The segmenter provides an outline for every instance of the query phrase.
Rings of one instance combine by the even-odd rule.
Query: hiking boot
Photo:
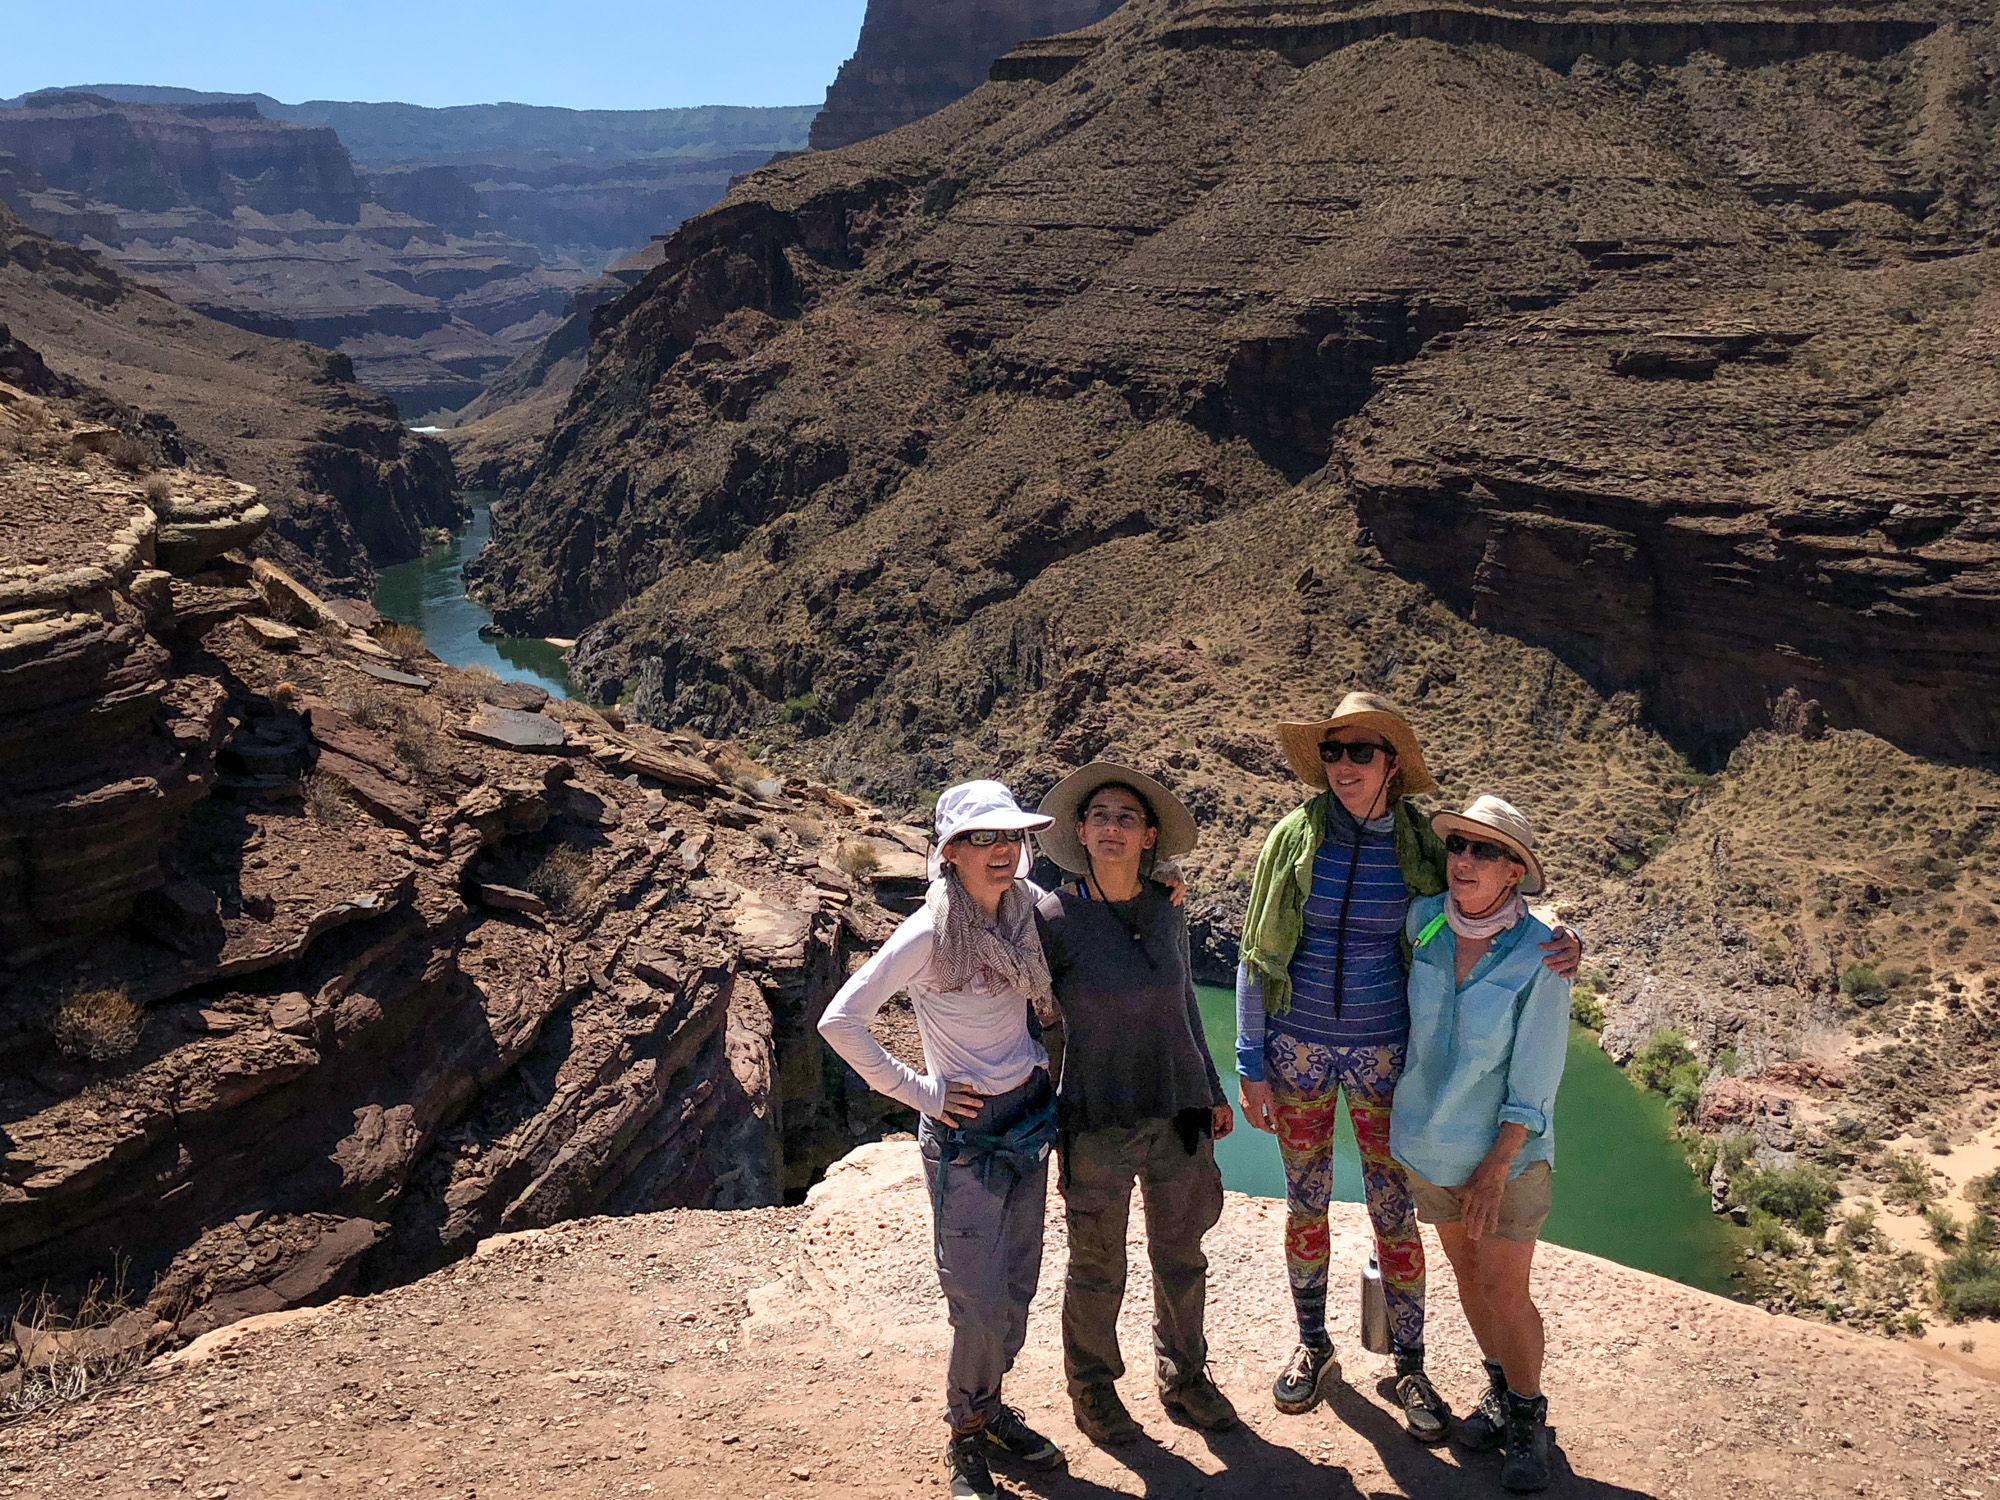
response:
[[[1397,1351],[1397,1376],[1394,1387],[1395,1394],[1404,1411],[1407,1432],[1415,1441],[1426,1445],[1435,1445],[1445,1441],[1451,1416],[1450,1408],[1433,1386],[1423,1369],[1423,1353],[1420,1349]]]
[[[1491,1451],[1501,1445],[1507,1425],[1507,1387],[1504,1371],[1498,1362],[1488,1359],[1483,1362],[1489,1381],[1489,1389],[1474,1412],[1456,1421],[1452,1434],[1453,1440],[1475,1451]]]
[[[1080,1432],[1090,1441],[1101,1446],[1117,1446],[1129,1443],[1141,1436],[1141,1428],[1132,1418],[1111,1384],[1093,1384],[1085,1387],[1072,1398],[1074,1417]]]
[[[1302,1343],[1296,1349],[1287,1365],[1274,1382],[1272,1392],[1276,1409],[1283,1414],[1298,1415],[1311,1411],[1341,1379],[1341,1368],[1330,1345],[1322,1348]]]
[[[948,1493],[952,1500],[996,1500],[997,1490],[985,1453],[986,1439],[983,1431],[977,1430],[968,1433],[954,1434],[945,1451],[945,1465],[948,1483]]]
[[[1546,1423],[1547,1400],[1545,1396],[1526,1398],[1511,1393],[1507,1394],[1508,1420],[1502,1441],[1503,1457],[1500,1478],[1503,1488],[1515,1492],[1534,1492],[1546,1488],[1550,1482],[1552,1462],[1552,1435]]]
[[[1044,1471],[1062,1467],[1066,1461],[1063,1452],[1055,1443],[1028,1427],[1019,1411],[1011,1406],[1004,1406],[989,1417],[983,1432],[985,1442],[983,1450],[988,1460],[1010,1463],[1033,1470]]]
[[[1160,1390],[1161,1400],[1169,1415],[1179,1417],[1202,1431],[1213,1432],[1226,1430],[1237,1425],[1239,1418],[1233,1405],[1213,1381],[1204,1368],[1190,1380],[1177,1386]]]

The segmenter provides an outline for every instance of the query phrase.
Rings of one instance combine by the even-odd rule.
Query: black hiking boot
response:
[[[1289,1415],[1299,1415],[1311,1411],[1341,1379],[1341,1368],[1331,1345],[1319,1347],[1301,1343],[1271,1388],[1277,1411]]]
[[[1141,1437],[1141,1429],[1128,1412],[1113,1386],[1107,1383],[1088,1385],[1072,1397],[1074,1420],[1085,1439],[1101,1446],[1121,1446]]]
[[[1028,1427],[1019,1411],[1011,1406],[1004,1406],[989,1417],[983,1432],[985,1454],[989,1461],[1014,1464],[1031,1470],[1044,1471],[1061,1468],[1066,1459],[1059,1446]]]
[[[1502,1446],[1504,1455],[1500,1477],[1503,1488],[1515,1492],[1538,1492],[1550,1484],[1552,1435],[1546,1423],[1547,1402],[1545,1395],[1526,1398],[1508,1392],[1508,1419]]]
[[[950,1500],[996,1500],[997,1490],[986,1457],[986,1439],[983,1431],[976,1430],[966,1433],[954,1434],[944,1453]]]
[[[1406,1429],[1414,1440],[1426,1446],[1445,1442],[1451,1417],[1450,1407],[1437,1392],[1424,1371],[1424,1353],[1420,1347],[1413,1349],[1398,1348],[1396,1353],[1397,1373],[1394,1389],[1405,1415]]]
[[[1475,1451],[1491,1451],[1501,1446],[1507,1423],[1507,1387],[1504,1371],[1497,1361],[1486,1359],[1483,1363],[1491,1385],[1476,1410],[1468,1416],[1458,1419],[1452,1432],[1452,1440]]]

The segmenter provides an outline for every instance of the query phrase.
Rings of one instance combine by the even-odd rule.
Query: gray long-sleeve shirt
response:
[[[1070,884],[1043,896],[1036,910],[1065,1033],[1059,1099],[1065,1130],[1077,1132],[1132,1125],[1226,1102],[1206,1041],[1192,979],[1187,920],[1161,887],[1148,883],[1132,902],[1105,903],[1077,893]]]

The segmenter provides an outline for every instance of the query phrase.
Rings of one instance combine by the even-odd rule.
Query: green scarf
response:
[[[1303,934],[1305,903],[1310,893],[1314,860],[1324,839],[1332,792],[1321,793],[1283,818],[1269,834],[1259,857],[1239,946],[1240,959],[1261,976],[1264,1010],[1273,1016],[1289,1011],[1293,992],[1287,967]],[[1442,842],[1406,799],[1399,799],[1393,806],[1393,840],[1398,865],[1412,897],[1435,895],[1445,890],[1445,855]]]

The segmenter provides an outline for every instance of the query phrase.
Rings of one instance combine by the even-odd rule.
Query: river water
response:
[[[372,603],[383,616],[420,629],[430,650],[448,664],[460,668],[484,666],[503,679],[535,683],[560,696],[571,696],[561,650],[539,639],[489,639],[478,632],[491,621],[491,613],[465,594],[463,566],[485,546],[491,535],[490,493],[472,492],[465,497],[474,507],[470,524],[454,538],[411,561],[381,570]]]
[[[1727,1225],[1710,1212],[1707,1189],[1698,1184],[1669,1135],[1669,1116],[1663,1099],[1636,1089],[1583,1028],[1574,1026],[1556,1109],[1556,1166],[1554,1207],[1544,1230],[1545,1239],[1723,1294],[1731,1293],[1734,1243]],[[1239,1111],[1237,1129],[1216,1147],[1226,1186],[1256,1196],[1283,1197],[1284,1180],[1276,1141],[1244,1125]],[[1226,1087],[1234,1089],[1234,996],[1225,988],[1197,986],[1209,1045]],[[1343,1110],[1336,1145],[1336,1196],[1344,1201],[1362,1202],[1360,1163],[1352,1132]]]
[[[1585,1030],[1574,1028],[1556,1114],[1558,1147],[1555,1205],[1545,1230],[1546,1239],[1716,1292],[1730,1293],[1733,1241],[1671,1141],[1665,1101],[1635,1089]],[[463,533],[417,559],[382,571],[373,603],[383,615],[421,630],[431,651],[453,667],[485,666],[501,678],[533,682],[566,697],[570,692],[561,650],[542,640],[489,638],[480,634],[491,614],[464,593],[463,566],[490,538],[490,495],[474,493],[472,521]],[[1241,1123],[1217,1148],[1226,1186],[1249,1195],[1283,1197],[1283,1177],[1276,1142]],[[1200,998],[1210,1047],[1222,1077],[1234,1087],[1234,1010],[1230,991],[1201,985]],[[1362,1201],[1359,1160],[1344,1112],[1337,1144],[1336,1194],[1345,1201]]]

